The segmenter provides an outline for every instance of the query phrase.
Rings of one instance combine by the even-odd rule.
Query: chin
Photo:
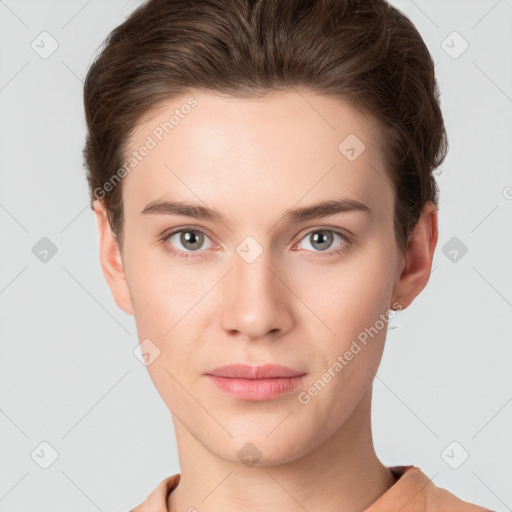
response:
[[[206,445],[207,449],[221,459],[240,466],[249,468],[254,467],[270,467],[279,466],[287,463],[292,462],[307,453],[308,449],[306,445],[297,446],[297,443],[292,441],[293,437],[287,434],[283,431],[282,436],[276,436],[271,442],[268,437],[268,432],[253,436],[249,438],[247,435],[242,438],[235,438],[226,443],[219,442],[216,446],[210,446]]]

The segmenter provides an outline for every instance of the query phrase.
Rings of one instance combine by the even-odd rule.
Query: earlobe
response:
[[[407,247],[405,254],[405,264],[400,276],[395,285],[393,297],[395,297],[394,302],[400,303],[400,309],[404,309],[410,305],[414,299],[425,287],[430,277],[432,262],[436,245],[438,240],[438,216],[436,206],[431,202],[426,202],[421,216],[413,230],[409,236]]]
[[[121,254],[117,240],[112,231],[108,220],[104,205],[100,200],[95,200],[93,203],[99,237],[100,249],[99,253],[102,270],[116,304],[127,314],[133,315],[133,309]]]

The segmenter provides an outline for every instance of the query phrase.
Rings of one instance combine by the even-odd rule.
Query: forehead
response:
[[[228,201],[235,208],[251,209],[259,216],[257,205],[272,199],[283,210],[298,201],[305,203],[332,197],[348,197],[373,205],[377,213],[384,213],[393,202],[393,192],[378,139],[379,133],[373,118],[364,115],[338,99],[306,91],[272,92],[263,97],[242,98],[198,91],[176,97],[158,106],[137,125],[129,140],[125,157],[132,159],[134,164],[124,178],[123,195],[126,210],[132,207],[140,211],[149,202],[162,197],[173,196],[181,200],[203,200],[220,209]]]

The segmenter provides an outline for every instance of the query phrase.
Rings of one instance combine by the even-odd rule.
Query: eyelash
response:
[[[164,247],[166,251],[174,255],[184,258],[190,258],[199,257],[201,253],[207,251],[194,251],[190,252],[181,251],[175,248],[168,243],[167,242],[170,237],[178,233],[190,231],[201,233],[209,238],[207,234],[200,230],[192,227],[185,227],[169,232],[164,233],[159,239],[159,241]],[[316,252],[319,257],[331,257],[343,254],[351,248],[351,243],[348,236],[343,233],[332,229],[316,228],[305,233],[299,241],[311,234],[316,232],[327,231],[335,234],[341,237],[345,242],[337,249],[329,251],[308,251],[311,252]],[[205,257],[210,257],[210,254]]]

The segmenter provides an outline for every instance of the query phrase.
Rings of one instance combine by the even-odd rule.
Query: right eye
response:
[[[189,253],[205,252],[205,250],[200,249],[208,239],[211,243],[205,248],[207,249],[213,246],[208,236],[203,232],[199,230],[188,228],[181,228],[165,235],[162,239],[164,243],[164,247],[172,253],[181,256],[188,257],[192,254],[186,254]]]

